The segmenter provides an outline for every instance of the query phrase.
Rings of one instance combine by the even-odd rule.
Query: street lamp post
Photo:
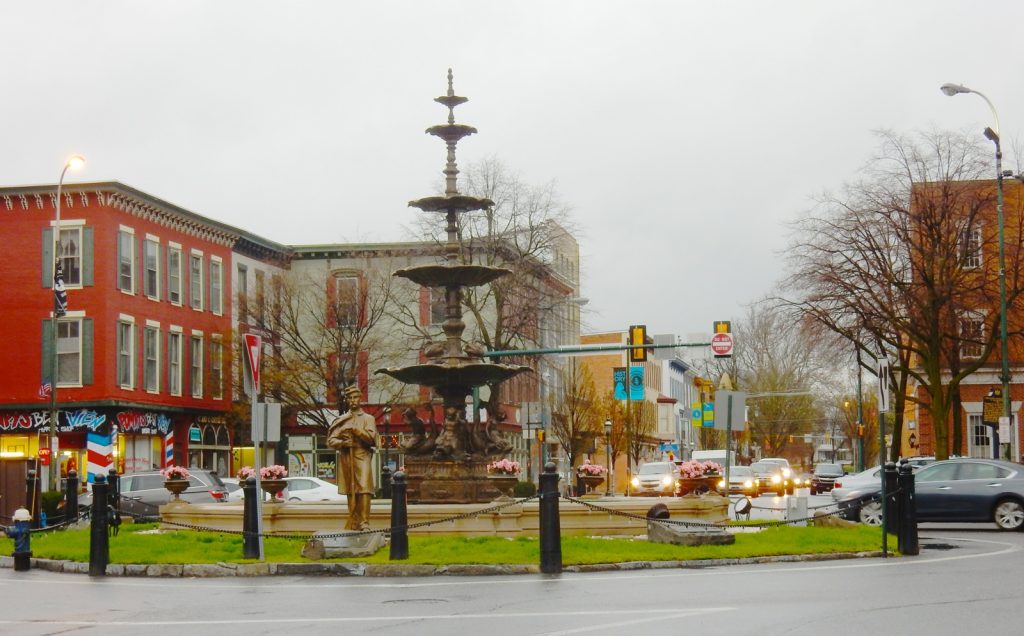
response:
[[[1002,160],[998,114],[992,102],[980,92],[961,85],[946,83],[939,88],[947,97],[963,93],[973,93],[984,99],[991,111],[995,124],[995,129],[985,127],[984,136],[994,143],[995,149],[997,192],[998,262],[998,274],[1000,301],[1000,331],[1001,375],[1003,406],[1003,415],[1008,423],[1012,423],[1011,409],[1009,359],[1008,346],[1006,274],[1004,238],[1004,204]],[[998,426],[993,428],[993,458],[999,459],[999,448],[1000,444]]]
[[[604,423],[604,428],[606,444],[606,469],[607,473],[606,486],[606,491],[605,495],[608,496],[612,493],[611,487],[612,477],[611,454],[611,439],[613,424],[611,419],[607,418]]]
[[[49,424],[50,460],[48,485],[50,490],[57,490],[59,467],[59,447],[57,435],[58,421],[57,397],[58,377],[58,319],[65,314],[65,307],[59,307],[56,298],[57,272],[62,266],[62,260],[60,236],[61,230],[61,205],[63,180],[69,168],[76,169],[84,165],[84,158],[75,154],[65,162],[58,181],[55,208],[55,217],[53,231],[54,278],[52,282],[54,286],[54,307],[51,326],[52,357],[49,362],[51,382]]]

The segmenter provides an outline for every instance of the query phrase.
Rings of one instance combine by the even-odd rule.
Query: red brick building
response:
[[[6,464],[35,461],[40,449],[49,448],[50,400],[40,393],[43,383],[54,383],[57,391],[59,454],[53,463],[64,474],[72,466],[82,473],[107,469],[114,460],[123,473],[175,463],[210,468],[229,474],[231,441],[223,419],[231,404],[232,282],[232,247],[240,238],[239,231],[114,181],[64,186],[59,245],[68,297],[68,313],[58,321],[55,353],[52,335],[53,296],[52,283],[56,189],[53,185],[0,188],[0,235],[5,252],[0,323],[4,324],[5,344],[0,349],[0,456]],[[189,454],[192,445],[210,451]],[[96,447],[92,458],[86,452],[90,443]],[[50,368],[56,358],[56,379]]]

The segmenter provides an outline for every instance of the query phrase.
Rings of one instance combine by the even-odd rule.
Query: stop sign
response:
[[[730,333],[717,333],[712,337],[710,345],[713,353],[716,357],[724,357],[732,355],[733,347],[733,339]]]

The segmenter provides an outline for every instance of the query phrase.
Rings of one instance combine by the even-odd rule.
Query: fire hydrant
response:
[[[18,508],[13,515],[14,525],[2,528],[6,534],[14,540],[14,550],[12,554],[14,561],[14,571],[28,571],[30,567],[30,560],[32,555],[30,543],[31,523],[32,518],[30,512],[24,508]]]

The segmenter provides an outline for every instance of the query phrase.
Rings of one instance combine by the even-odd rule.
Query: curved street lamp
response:
[[[55,218],[53,232],[53,265],[54,307],[51,326],[52,354],[50,378],[51,385],[50,396],[50,424],[49,431],[50,445],[49,490],[57,490],[59,467],[57,428],[58,412],[57,408],[58,366],[58,319],[65,314],[65,307],[58,306],[57,295],[63,285],[62,274],[58,284],[58,272],[62,271],[61,262],[62,258],[60,236],[61,209],[63,180],[69,169],[78,169],[84,165],[85,159],[78,155],[73,155],[65,162],[58,181],[55,208]]]
[[[1000,300],[1000,337],[1001,371],[1000,379],[1002,384],[1003,416],[1012,424],[1010,393],[1009,389],[1010,381],[1007,327],[1007,305],[1004,233],[1004,205],[1002,160],[998,114],[993,104],[983,93],[958,84],[947,83],[939,87],[943,94],[950,96],[967,93],[972,93],[981,97],[990,108],[995,124],[995,128],[985,127],[984,134],[995,146],[997,193],[998,259],[998,276]],[[993,458],[998,459],[1000,443],[998,425],[992,431],[993,449]]]

